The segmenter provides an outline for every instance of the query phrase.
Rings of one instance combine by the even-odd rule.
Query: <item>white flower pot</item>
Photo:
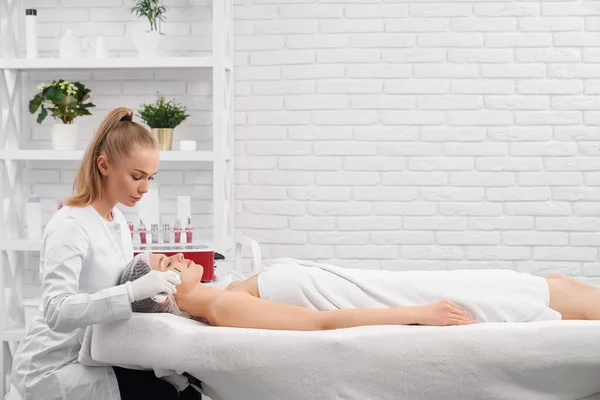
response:
[[[162,34],[157,31],[145,31],[137,30],[133,32],[132,38],[136,48],[138,52],[138,57],[145,58],[160,57],[162,54],[162,50],[164,46],[164,39]]]
[[[53,148],[56,150],[74,150],[76,146],[77,136],[78,138],[78,126],[71,124],[54,124],[52,131],[52,138]]]

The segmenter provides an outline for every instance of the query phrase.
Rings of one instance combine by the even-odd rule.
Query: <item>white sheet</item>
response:
[[[554,400],[580,399],[600,394],[600,321],[550,321],[523,323],[488,323],[456,327],[391,326],[367,327],[315,332],[277,331],[213,327],[172,315],[135,314],[131,319],[98,325],[88,329],[79,359],[85,364],[103,363],[190,373],[205,383],[206,394],[216,400],[339,400],[435,399]]]

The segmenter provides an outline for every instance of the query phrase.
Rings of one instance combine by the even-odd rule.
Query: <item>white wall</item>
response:
[[[242,0],[236,8],[237,90],[237,197],[240,210],[236,224],[261,241],[269,256],[292,256],[325,259],[348,266],[393,269],[510,268],[530,272],[560,272],[577,276],[600,276],[598,254],[600,219],[600,169],[598,125],[600,121],[600,3],[596,1],[465,1],[295,0]]]
[[[399,269],[510,268],[530,272],[560,272],[576,276],[600,277],[598,261],[600,178],[599,94],[600,90],[600,3],[593,1],[470,1],[456,2],[353,0],[237,0],[235,8],[236,50],[236,226],[259,240],[266,257],[290,256],[327,260],[351,267]],[[211,95],[210,72],[197,75],[159,72],[127,73],[100,72],[72,75],[92,87],[96,115],[88,119],[82,148],[105,112],[118,104],[133,107],[153,99],[156,89],[189,105],[195,116],[179,129],[176,139],[197,139],[209,147]],[[113,55],[131,56],[136,53],[129,35],[138,22],[128,12],[129,0],[25,0],[26,7],[38,7],[42,51],[53,54],[69,20],[78,34],[90,36],[105,35]],[[170,9],[164,30],[171,39],[169,49],[183,56],[211,51],[210,0],[167,0]],[[196,220],[209,227],[211,172],[168,170],[164,164],[158,179],[167,220],[176,194],[195,195]],[[28,180],[35,192],[44,196],[45,216],[50,217],[56,197],[67,195],[75,172],[72,164],[34,164]],[[33,129],[34,146],[50,147],[49,124]],[[35,76],[32,84],[67,75]],[[33,265],[27,281],[35,283],[37,265]]]

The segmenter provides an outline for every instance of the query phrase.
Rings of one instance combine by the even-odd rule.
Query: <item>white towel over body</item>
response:
[[[493,269],[487,270],[409,271],[370,270],[342,268],[328,264],[285,258],[276,261],[258,275],[258,285],[261,298],[287,304],[305,307],[316,310],[359,308],[376,308],[426,305],[442,300],[449,300],[464,308],[479,322],[525,322],[561,319],[561,314],[549,308],[549,289],[545,279],[533,275],[510,270]]]

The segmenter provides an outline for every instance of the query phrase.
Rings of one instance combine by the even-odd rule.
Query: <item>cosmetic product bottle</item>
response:
[[[40,239],[42,236],[42,214],[40,198],[36,196],[30,196],[26,205],[26,213],[27,235],[28,239]]]
[[[186,231],[186,241],[189,245],[190,244],[193,242],[193,229],[191,223],[191,217],[188,217],[188,221],[185,229]]]
[[[129,222],[127,223],[130,231],[130,234],[133,241],[134,229],[134,224],[131,222]]]
[[[163,231],[163,243],[170,243],[170,224],[166,223],[164,223],[162,227]]]
[[[177,219],[174,226],[174,243],[180,243],[181,241],[181,235],[182,227],[181,220]]]
[[[151,229],[152,243],[154,244],[158,244],[159,242],[159,225],[157,224],[151,224]]]
[[[38,58],[38,49],[37,26],[37,9],[26,9],[25,23],[26,49],[26,59],[34,59]]]
[[[140,242],[141,244],[145,244],[147,243],[146,228],[142,220],[140,218],[139,234],[140,232]]]

